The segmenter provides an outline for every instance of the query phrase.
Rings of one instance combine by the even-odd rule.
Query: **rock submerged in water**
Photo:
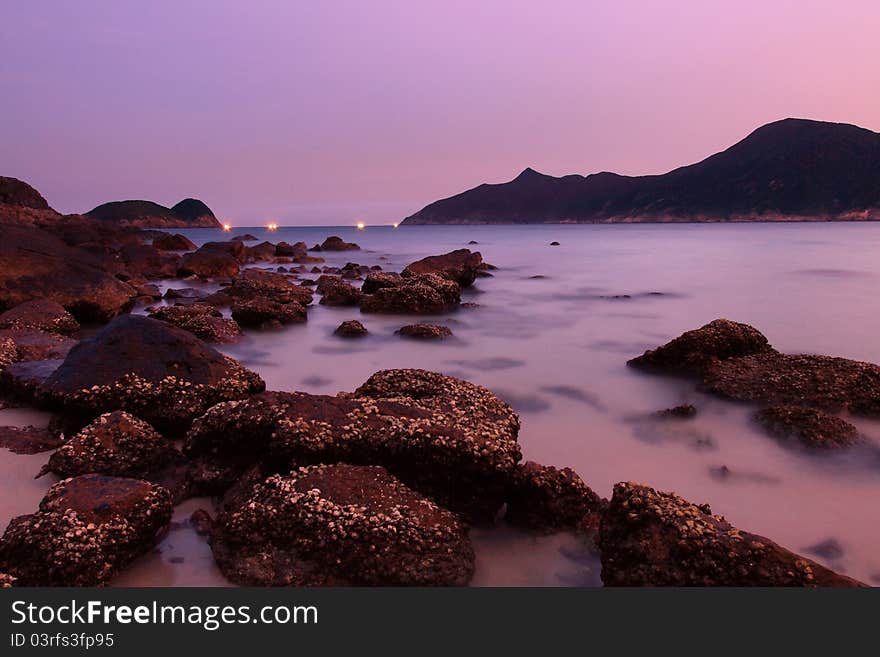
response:
[[[149,317],[171,324],[188,331],[203,341],[221,343],[231,343],[240,339],[242,332],[235,320],[225,318],[212,306],[200,302],[187,305],[161,306],[152,312]]]
[[[706,505],[695,505],[672,493],[661,492],[649,487],[630,482],[617,484],[608,508],[601,521],[598,543],[601,552],[602,579],[606,586],[760,586],[853,587],[862,584],[785,549],[766,538],[737,529],[722,517],[713,515]]]
[[[403,284],[403,279],[400,274],[393,272],[383,272],[379,271],[369,273],[366,277],[362,285],[361,290],[363,294],[373,294],[378,290],[384,288],[390,288],[397,287]]]
[[[79,323],[75,319],[62,305],[49,299],[39,298],[18,305],[0,314],[0,329],[36,330],[67,335],[74,333],[80,329]]]
[[[227,287],[208,297],[207,301],[213,305],[222,306],[230,305],[234,300],[249,300],[264,299],[281,304],[290,304],[295,303],[305,306],[312,302],[312,292],[306,288],[296,284],[283,274],[252,268],[245,270]]]
[[[406,325],[394,332],[403,337],[416,339],[429,340],[440,340],[453,336],[452,330],[447,327],[439,325],[418,323],[420,324],[416,324]]]
[[[46,428],[38,428],[31,426],[22,427],[6,426],[0,426],[0,447],[5,448],[16,454],[34,454],[57,448],[62,442],[61,438],[55,435]]]
[[[140,316],[127,315],[118,318],[74,347],[60,366],[51,373],[40,388],[39,394],[44,400],[63,407],[68,412],[90,419],[106,411],[125,410],[148,422],[161,431],[179,433],[186,430],[191,421],[216,403],[232,399],[239,399],[263,390],[265,385],[260,377],[202,342],[188,332],[160,321]]]
[[[697,408],[691,404],[683,404],[677,406],[657,411],[654,415],[659,418],[690,419],[693,418],[697,415]]]
[[[568,468],[559,469],[529,461],[517,466],[510,482],[507,494],[507,510],[505,516],[506,521],[512,525],[542,532],[573,531],[588,525],[595,526],[607,503],[589,488],[574,471]]]
[[[346,281],[336,276],[323,275],[318,279],[316,291],[322,295],[320,305],[337,306],[355,306],[359,304],[363,293]]]
[[[459,249],[442,255],[430,256],[409,264],[402,272],[403,277],[414,277],[426,274],[438,274],[456,282],[463,288],[472,285],[482,265],[482,255],[478,252],[472,252],[468,249]]]
[[[149,424],[123,411],[114,411],[100,416],[73,436],[51,455],[41,474],[51,471],[61,477],[71,477],[91,473],[120,477],[131,477],[149,479],[152,474],[169,464],[180,460],[182,456],[174,447]]]
[[[317,245],[311,250],[316,251],[343,251],[360,250],[359,244],[346,242],[341,238],[337,236],[329,236],[321,245]]]
[[[335,329],[334,334],[341,337],[349,338],[366,336],[368,331],[361,322],[354,320],[350,320],[343,322]]]
[[[303,323],[307,321],[307,312],[305,307],[296,302],[286,303],[280,303],[264,297],[236,300],[232,305],[231,312],[233,320],[246,327],[270,327],[296,323]]]
[[[701,376],[711,363],[748,355],[772,352],[772,348],[764,335],[751,326],[724,319],[717,319],[702,327],[685,333],[666,344],[628,361],[629,366],[662,373],[689,376]]]
[[[456,282],[435,274],[425,274],[404,279],[400,285],[377,288],[373,293],[364,295],[361,300],[361,311],[367,313],[412,314],[441,314],[455,309],[460,304],[460,287]]]
[[[167,489],[140,480],[90,474],[61,481],[51,487],[34,514],[13,518],[0,541],[0,570],[16,578],[17,586],[96,586],[105,584],[120,570],[137,557],[149,551],[169,524],[172,513],[171,497]]]
[[[771,435],[783,441],[795,441],[806,447],[821,449],[837,449],[850,446],[860,441],[860,436],[856,427],[842,419],[815,409],[798,406],[774,406],[757,411],[753,416],[754,420]]]
[[[255,487],[239,507],[220,514],[212,530],[211,545],[220,570],[236,584],[266,586],[340,585],[401,586],[466,586],[474,573],[474,553],[464,524],[454,515],[404,485],[382,467],[341,464],[301,467],[286,475],[273,475]]]
[[[245,248],[242,242],[238,241],[228,242],[210,242],[206,243],[193,252],[185,254],[180,261],[178,274],[182,276],[194,275],[203,278],[233,278],[238,275],[245,256]]]

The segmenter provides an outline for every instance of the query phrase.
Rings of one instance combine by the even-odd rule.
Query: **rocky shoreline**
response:
[[[617,484],[609,501],[592,490],[574,471],[522,460],[519,415],[494,392],[463,379],[421,369],[380,369],[354,390],[331,395],[267,389],[263,378],[209,344],[234,342],[245,332],[308,322],[312,302],[370,314],[439,316],[460,308],[463,291],[493,268],[467,248],[418,260],[395,272],[351,262],[342,267],[327,266],[321,252],[357,252],[361,247],[333,236],[316,246],[237,239],[194,245],[182,235],[109,227],[103,218],[49,216],[32,194],[3,198],[0,217],[9,238],[0,244],[0,395],[6,402],[50,411],[53,418],[47,430],[0,430],[0,445],[23,451],[53,450],[36,476],[51,473],[59,477],[33,513],[12,519],[0,541],[0,579],[6,586],[90,586],[107,584],[168,533],[174,506],[192,497],[213,497],[217,506],[195,514],[220,570],[231,583],[250,585],[466,585],[477,568],[469,528],[509,525],[537,535],[569,531],[600,554],[605,585],[648,586],[857,586],[858,582],[729,523],[704,505],[634,482]],[[755,419],[774,438],[806,448],[845,449],[860,440],[855,429],[835,412],[880,416],[880,366],[835,357],[780,354],[755,327],[718,319],[630,361],[632,367],[695,380],[701,389],[721,398],[757,404]],[[400,336],[421,339],[451,338],[449,327],[419,322],[400,327]],[[357,335],[369,342],[369,330],[352,318],[336,329],[340,338]],[[673,422],[693,416],[698,410],[681,406],[664,413]],[[173,279],[182,285],[161,295],[156,283]]]

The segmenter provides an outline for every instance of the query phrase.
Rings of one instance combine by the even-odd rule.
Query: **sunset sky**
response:
[[[50,2],[5,2],[0,23],[0,173],[30,181],[58,211],[83,212],[108,199],[145,198],[169,205],[189,195],[204,199],[221,218],[238,223],[320,224],[397,221],[428,203],[481,183],[507,181],[527,166],[555,175],[610,170],[628,174],[659,173],[725,148],[761,124],[789,116],[848,122],[880,131],[880,2],[876,0],[656,0],[559,1],[475,0],[250,1]]]

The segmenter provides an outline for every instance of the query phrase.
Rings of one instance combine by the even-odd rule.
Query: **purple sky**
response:
[[[483,182],[507,181],[527,165],[554,175],[610,170],[628,174],[657,173],[700,159],[735,142],[760,124],[790,116],[849,122],[880,131],[880,2],[876,0],[693,0],[521,1],[516,0],[204,1],[57,1],[5,2],[0,23],[0,173],[28,180],[61,212],[85,211],[105,200],[142,197],[170,205],[188,195],[204,199],[220,217],[241,225],[265,223],[305,224],[395,221],[430,202]]]

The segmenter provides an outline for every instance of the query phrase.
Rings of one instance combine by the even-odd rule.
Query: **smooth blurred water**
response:
[[[849,417],[869,438],[869,445],[836,455],[810,454],[782,446],[755,429],[747,419],[752,408],[705,397],[689,382],[644,375],[625,367],[626,359],[721,316],[755,325],[781,351],[821,353],[880,363],[880,318],[876,292],[880,276],[880,224],[797,224],[565,225],[335,228],[238,229],[262,240],[315,243],[334,233],[362,245],[363,251],[321,254],[331,266],[351,261],[397,271],[416,258],[468,246],[499,267],[493,278],[480,279],[462,298],[481,305],[432,320],[452,327],[456,338],[436,345],[402,340],[393,331],[417,318],[360,314],[357,309],[311,306],[308,323],[278,331],[249,333],[243,342],[223,349],[260,373],[270,388],[331,394],[355,388],[376,370],[395,367],[419,367],[443,372],[482,384],[514,404],[523,418],[520,440],[527,459],[574,468],[595,491],[608,497],[615,481],[633,480],[676,492],[695,502],[706,502],[740,528],[761,534],[862,581],[880,583],[880,455],[880,423]],[[478,557],[476,584],[595,584],[599,564],[568,536],[536,538],[512,531],[474,531]],[[185,584],[205,581],[205,549],[193,541],[193,556],[156,582],[150,574],[171,552],[154,555],[122,578],[123,583]],[[694,403],[700,412],[694,421],[658,423],[645,419],[647,413],[684,402]],[[361,319],[372,335],[353,342],[334,337],[333,328],[346,319]],[[840,544],[842,555],[828,558],[810,552],[811,547],[831,539]],[[183,231],[198,243],[230,237],[219,230]],[[15,504],[18,514],[34,509],[36,499]],[[717,475],[722,465],[730,469],[727,477]]]

